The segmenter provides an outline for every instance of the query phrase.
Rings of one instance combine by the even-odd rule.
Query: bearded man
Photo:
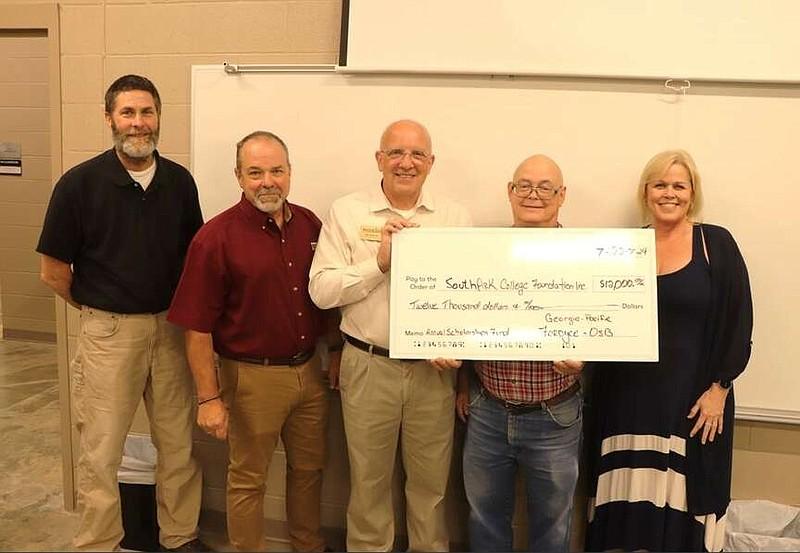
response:
[[[342,343],[335,310],[325,314],[312,303],[308,290],[308,275],[322,222],[309,210],[288,201],[292,171],[285,142],[272,132],[254,131],[237,143],[234,174],[243,193],[239,202],[210,220],[196,235],[188,251],[184,272],[169,311],[169,321],[186,328],[187,355],[197,390],[198,405],[197,422],[205,432],[228,443],[230,460],[227,479],[227,523],[229,540],[238,551],[265,551],[264,499],[268,469],[279,438],[283,441],[286,458],[286,513],[292,551],[323,551],[326,546],[320,531],[320,500],[325,448],[328,397],[315,344],[328,334],[330,372],[337,370]],[[214,351],[220,356],[219,376],[215,368]]]
[[[105,120],[111,131],[115,147],[65,172],[54,188],[37,248],[41,256],[41,279],[72,306],[80,310],[81,327],[71,371],[74,412],[81,450],[78,465],[78,501],[82,511],[74,545],[77,550],[118,551],[123,532],[117,475],[125,439],[140,401],[144,398],[154,444],[157,450],[156,489],[160,545],[167,550],[190,551],[208,550],[196,536],[201,494],[201,473],[192,455],[193,395],[181,329],[166,321],[166,314],[181,273],[186,250],[202,221],[195,181],[185,168],[157,154],[161,105],[159,94],[151,81],[138,75],[124,75],[111,84],[105,96]]]

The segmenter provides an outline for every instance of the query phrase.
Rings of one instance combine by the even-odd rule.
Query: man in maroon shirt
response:
[[[191,243],[181,279],[167,319],[185,328],[187,356],[197,389],[199,427],[214,437],[228,440],[230,460],[227,484],[227,519],[230,542],[241,551],[265,550],[263,504],[267,471],[279,436],[286,449],[286,506],[291,544],[294,551],[322,551],[326,545],[320,534],[320,497],[328,400],[315,347],[324,330],[325,315],[315,307],[308,295],[308,275],[321,224],[311,211],[285,201],[290,189],[291,168],[285,143],[272,133],[257,130],[238,142],[235,174],[243,192],[241,201],[204,225]],[[214,350],[220,356],[219,381],[215,370]],[[333,352],[330,363],[339,362],[338,352]]]

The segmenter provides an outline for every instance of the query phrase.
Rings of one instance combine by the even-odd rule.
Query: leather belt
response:
[[[515,403],[506,401],[496,397],[484,389],[488,397],[502,405],[507,410],[513,414],[522,414],[541,410],[545,407],[552,407],[564,402],[574,396],[580,389],[580,383],[577,379],[571,386],[549,399],[536,403],[529,404],[523,403]]]
[[[300,352],[291,357],[285,358],[276,357],[270,358],[251,358],[239,356],[223,355],[225,358],[250,364],[268,366],[294,366],[304,364],[315,355],[315,349],[308,349],[310,350]]]
[[[353,346],[363,351],[385,357],[389,358],[389,350],[385,348],[364,342],[345,333],[343,333],[344,339]]]

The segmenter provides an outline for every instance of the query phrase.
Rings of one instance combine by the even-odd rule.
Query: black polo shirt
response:
[[[180,277],[187,248],[203,221],[194,180],[185,168],[155,153],[157,168],[152,181],[146,191],[133,180],[118,158],[115,151],[111,149],[71,169],[63,175],[54,188],[37,248],[38,252],[72,264],[74,276],[70,292],[77,303],[119,313],[156,313],[167,309]]]

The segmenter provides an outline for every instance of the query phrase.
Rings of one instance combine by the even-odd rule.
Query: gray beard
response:
[[[260,202],[256,197],[255,207],[260,211],[267,213],[274,213],[283,207],[285,199],[282,197],[278,200],[267,202]]]
[[[132,137],[118,133],[115,130],[112,134],[115,148],[123,153],[127,156],[134,159],[142,159],[150,157],[155,150],[159,136],[157,131],[152,133],[147,141],[143,143],[132,139]]]

